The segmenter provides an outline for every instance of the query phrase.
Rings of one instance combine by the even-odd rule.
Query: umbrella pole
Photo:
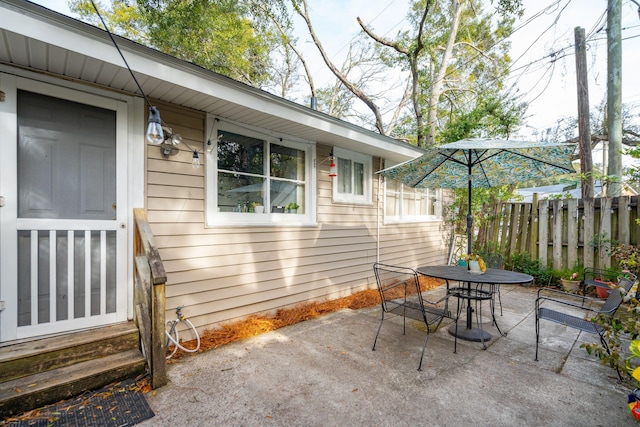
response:
[[[471,170],[472,166],[469,158],[468,175],[468,204],[467,225],[467,255],[470,255],[472,252],[472,242],[473,222],[472,209],[471,205],[472,201],[472,172]]]

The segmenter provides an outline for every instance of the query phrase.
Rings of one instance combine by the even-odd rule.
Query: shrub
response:
[[[541,264],[539,260],[532,259],[529,253],[523,252],[512,254],[505,262],[505,266],[507,269],[531,275],[534,279],[534,284],[537,286],[548,286],[554,277],[552,270],[548,269]]]

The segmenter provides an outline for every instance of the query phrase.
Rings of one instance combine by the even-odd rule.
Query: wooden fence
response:
[[[637,196],[624,196],[616,198],[604,198],[589,200],[538,200],[536,193],[532,203],[500,203],[483,207],[484,217],[480,221],[476,244],[480,247],[490,247],[498,250],[506,257],[516,253],[528,252],[533,259],[539,259],[542,264],[557,270],[571,268],[579,263],[586,267],[606,268],[616,264],[610,255],[609,249],[617,244],[640,244],[640,226],[635,222],[640,216],[640,207]]]

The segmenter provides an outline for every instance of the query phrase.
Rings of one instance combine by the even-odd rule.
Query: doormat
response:
[[[140,390],[136,382],[132,379],[128,379],[121,382],[110,385],[97,391],[86,393],[78,397],[58,402],[30,412],[5,420],[5,423],[0,422],[1,426],[22,427],[38,427],[42,426],[63,427],[89,427],[116,426],[121,427],[134,425],[152,417],[155,415],[149,406],[144,395]]]

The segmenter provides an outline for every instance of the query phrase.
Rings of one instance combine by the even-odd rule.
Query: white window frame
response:
[[[337,165],[340,158],[363,164],[363,194],[359,195],[351,193],[340,193],[337,182],[338,176],[332,178],[332,201],[335,203],[346,203],[360,205],[372,205],[372,184],[373,180],[372,165],[372,157],[367,155],[343,149],[338,147],[333,147],[333,154]],[[351,188],[355,188],[353,181]],[[338,174],[340,173],[338,169]]]
[[[387,208],[389,201],[388,194],[389,192],[388,187],[389,179],[385,177],[384,194],[384,224],[414,223],[438,221],[442,221],[442,189],[415,189],[398,182],[394,182],[394,185],[399,185],[398,196],[397,200],[399,204],[397,208],[397,215],[387,215]],[[404,212],[405,208],[404,198],[405,192],[413,194],[417,191],[425,192],[425,198],[429,204],[433,199],[434,211],[434,215],[418,215],[408,212]]]
[[[289,226],[307,226],[316,224],[316,187],[314,179],[316,150],[315,143],[283,135],[275,136],[272,132],[255,127],[242,125],[208,116],[206,135],[211,135],[211,142],[213,146],[211,150],[205,150],[205,163],[206,227],[239,225],[258,226],[284,225]],[[277,213],[267,212],[259,214],[247,212],[219,212],[218,205],[218,181],[217,142],[216,137],[220,131],[223,135],[225,131],[263,140],[268,144],[273,143],[297,149],[305,152],[305,176],[304,213]],[[208,138],[204,142],[206,148]]]

